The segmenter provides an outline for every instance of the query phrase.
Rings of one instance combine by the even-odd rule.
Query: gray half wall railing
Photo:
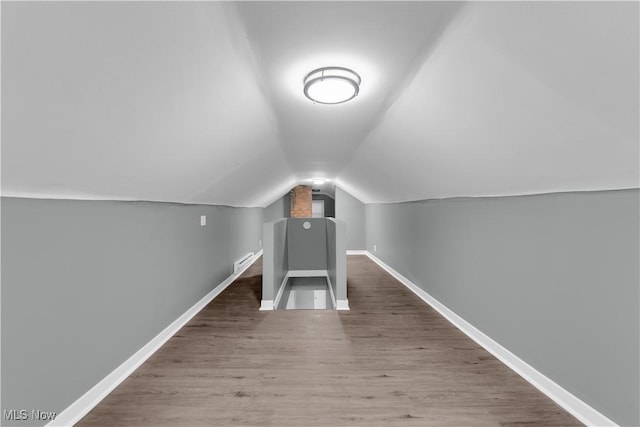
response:
[[[331,218],[327,218],[327,269],[330,285],[332,286],[336,301],[336,309],[341,310],[349,310],[346,285],[347,281],[346,250],[347,235],[345,222],[337,220]]]
[[[265,223],[263,227],[263,284],[261,310],[272,310],[277,306],[289,277],[322,276],[328,279],[336,309],[348,310],[346,283],[346,223],[329,218],[285,218],[277,221]],[[311,226],[307,229],[303,228],[306,221]]]
[[[263,225],[263,269],[262,292],[261,310],[273,310],[275,298],[281,283],[285,280],[288,270],[287,229],[287,219],[284,218],[274,222],[268,222]]]

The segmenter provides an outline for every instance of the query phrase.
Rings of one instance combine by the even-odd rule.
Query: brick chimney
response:
[[[312,187],[309,185],[298,185],[291,190],[290,195],[290,207],[291,205],[290,215],[292,218],[301,217],[312,217]]]

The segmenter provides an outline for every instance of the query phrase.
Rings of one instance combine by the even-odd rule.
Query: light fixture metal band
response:
[[[304,93],[306,97],[315,103],[332,105],[346,102],[354,98],[358,95],[361,82],[361,78],[359,74],[348,68],[336,66],[317,68],[307,74],[304,79]],[[310,87],[316,82],[325,80],[328,79],[335,79],[342,80],[350,84],[354,90],[353,95],[346,99],[335,102],[326,102],[320,101],[311,97],[308,92]],[[337,74],[326,73],[333,71],[337,71]],[[318,77],[314,75],[319,74]]]

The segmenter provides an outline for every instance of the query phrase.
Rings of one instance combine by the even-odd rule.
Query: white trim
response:
[[[290,277],[321,277],[328,276],[328,271],[326,270],[289,270],[288,275]]]
[[[276,296],[274,300],[273,301],[273,309],[276,310],[279,304],[285,288],[290,276],[288,271],[279,288]]]
[[[247,268],[255,262],[259,257],[263,255],[263,249],[260,249],[254,256],[253,260],[249,265],[248,263]],[[241,274],[246,270],[243,270],[243,271],[238,274]]]
[[[261,300],[261,307],[260,305],[259,311],[270,311],[274,310],[274,301],[272,300]]]
[[[234,273],[243,269],[245,265],[251,264],[253,262],[254,258],[254,252],[250,252],[243,256],[239,259],[235,261],[233,265],[234,267],[233,269]]]
[[[337,303],[332,287],[331,281],[329,275],[327,275],[326,278],[327,283],[330,294],[331,299],[333,307],[333,309],[337,309]]]
[[[226,279],[185,312],[145,345],[109,374],[73,403],[65,409],[53,420],[45,425],[49,427],[58,427],[71,426],[76,423],[98,404],[112,391],[150,357],[201,310],[239,277],[264,251],[260,250],[244,268]]]
[[[615,423],[599,412],[541,373],[527,363],[469,323],[401,274],[367,251],[366,255],[429,305],[465,334],[547,396],[583,423],[589,426],[608,427],[617,427]]]
[[[365,250],[347,250],[346,253],[348,255],[366,255],[367,253],[367,251]]]
[[[345,310],[350,310],[348,299],[343,299],[345,300],[337,300],[336,303],[336,310],[342,310],[347,311]]]

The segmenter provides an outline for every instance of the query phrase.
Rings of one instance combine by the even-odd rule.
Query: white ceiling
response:
[[[242,206],[265,206],[295,185],[323,175],[367,203],[463,196],[504,195],[639,187],[639,4],[635,2],[243,2],[233,3],[211,2],[2,2],[2,195],[11,196],[171,201]],[[310,103],[302,93],[302,77],[313,68],[328,65],[350,66],[363,76],[360,96],[346,104],[331,106]]]

